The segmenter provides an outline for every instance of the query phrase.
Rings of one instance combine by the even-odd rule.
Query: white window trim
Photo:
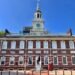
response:
[[[5,50],[0,52],[3,54],[6,54],[6,51]]]
[[[75,65],[75,64],[74,64],[73,64],[72,59],[72,57],[75,57],[74,55],[72,56],[71,57],[71,62],[73,66],[74,65]]]
[[[61,41],[61,49],[66,49],[66,44],[65,44],[65,41]],[[64,45],[63,45],[64,44]],[[63,47],[64,46],[64,47]]]
[[[7,57],[3,56],[5,60],[3,60],[4,59],[1,60],[0,58],[1,61],[0,60],[0,65],[2,65],[1,62],[2,60],[4,61],[4,62],[3,66],[4,64],[5,66],[6,58]]]
[[[7,49],[8,42],[6,41],[3,41],[2,44],[2,49],[5,49],[3,50]],[[5,43],[6,47],[3,47],[4,42],[6,43],[6,45]]]
[[[64,65],[68,65],[68,63],[67,56],[62,56],[62,64]],[[66,57],[66,64],[63,63],[63,57]]]
[[[33,41],[28,41],[28,49],[33,49]],[[32,46],[30,46],[29,42],[32,42]]]
[[[36,54],[35,61],[35,65],[37,62],[36,58],[39,57],[40,57],[40,61],[42,65],[42,63],[41,56],[37,55]]]
[[[25,47],[25,42],[24,41],[20,41],[19,47],[20,49],[24,49]],[[20,46],[23,45],[22,47]]]
[[[41,54],[41,51],[37,51],[39,50],[35,51],[36,54]]]
[[[75,51],[70,51],[71,54],[75,54]]]
[[[4,63],[3,65],[5,65],[5,60]],[[2,60],[1,59],[1,61],[2,61]],[[1,63],[1,65],[2,65],[2,64]]]
[[[45,57],[48,57],[48,64],[49,62],[49,56],[44,56],[44,65],[49,65],[45,63]]]
[[[56,51],[52,51],[53,54],[58,53],[58,51],[54,50]]]
[[[18,65],[24,65],[24,56],[23,58],[23,64],[20,64],[20,60],[18,60]]]
[[[41,47],[41,42],[40,41],[36,41],[36,49],[40,49]],[[39,42],[39,47],[37,47],[37,42]]]
[[[74,47],[72,46],[71,48],[70,43],[70,41],[71,43],[72,41],[74,46],[74,41],[72,40],[70,40],[69,43],[69,48],[71,49],[75,49],[75,45]]]
[[[11,45],[11,49],[16,49],[16,41],[11,41]],[[15,42],[15,48],[12,47],[13,44],[12,43]]]
[[[33,56],[28,56],[28,65],[33,65]],[[29,57],[32,57],[32,64],[29,64]]]
[[[19,54],[24,54],[24,50],[20,51],[19,50]]]
[[[44,54],[48,54],[49,52],[50,51],[44,50]]]
[[[58,56],[53,56],[53,65],[58,65]],[[57,64],[54,64],[54,57],[57,57]]]
[[[14,58],[14,63],[12,64],[10,62],[10,57],[9,60],[9,65],[13,65],[15,64],[15,56]],[[12,55],[12,57],[13,57],[13,56]]]
[[[43,41],[43,47],[44,49],[48,49],[48,41]],[[47,44],[47,45],[46,44]],[[47,46],[47,47],[46,47]]]
[[[15,51],[10,51],[10,54],[15,54]]]
[[[52,49],[57,49],[57,41],[54,41],[52,40]],[[55,45],[53,46],[53,45]],[[54,43],[53,42],[54,42]],[[55,46],[55,47],[54,47]]]
[[[29,54],[32,54],[34,52],[32,51],[28,51]]]

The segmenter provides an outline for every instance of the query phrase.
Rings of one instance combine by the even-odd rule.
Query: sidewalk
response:
[[[11,71],[3,71],[1,72],[0,70],[0,75],[75,75],[75,70],[70,71],[72,70],[55,70],[51,71],[45,70],[41,71],[41,74],[40,71],[36,71],[28,70],[24,71],[22,70],[16,71],[18,70],[13,70]]]

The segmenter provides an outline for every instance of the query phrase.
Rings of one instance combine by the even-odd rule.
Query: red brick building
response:
[[[0,70],[9,69],[24,69],[24,68],[26,64],[26,68],[30,68],[28,69],[34,68],[38,69],[45,68],[47,67],[48,63],[52,62],[54,67],[54,69],[75,69],[75,36],[72,35],[72,33],[71,29],[65,34],[61,35],[63,34],[53,35],[55,34],[49,34],[46,30],[45,32],[44,25],[44,20],[42,18],[42,13],[39,7],[37,5],[37,9],[34,15],[34,20],[33,18],[32,26],[30,27],[26,27],[24,28],[22,33],[16,34],[12,34],[12,33],[2,37],[1,35],[0,40]]]

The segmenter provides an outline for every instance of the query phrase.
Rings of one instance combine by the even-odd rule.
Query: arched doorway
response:
[[[37,71],[41,70],[41,57],[39,55],[35,57],[35,66],[36,70],[39,70]]]

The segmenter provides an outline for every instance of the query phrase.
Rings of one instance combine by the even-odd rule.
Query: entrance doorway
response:
[[[41,69],[41,57],[40,56],[36,56],[35,59],[35,66],[36,70],[40,71]]]

